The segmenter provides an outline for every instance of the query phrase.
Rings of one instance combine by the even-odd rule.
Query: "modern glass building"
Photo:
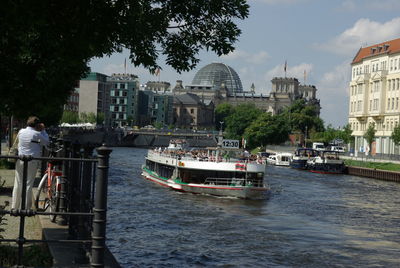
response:
[[[203,86],[210,89],[215,90],[220,89],[223,83],[227,89],[229,93],[243,92],[243,89],[241,81],[238,75],[234,69],[227,65],[222,63],[211,63],[200,69],[196,74],[192,82],[191,87],[195,87],[200,88]]]
[[[121,127],[127,125],[135,124],[137,116],[138,111],[137,98],[137,92],[139,89],[139,83],[137,75],[127,74],[114,74],[106,79],[111,84],[110,97],[111,126],[117,126]]]

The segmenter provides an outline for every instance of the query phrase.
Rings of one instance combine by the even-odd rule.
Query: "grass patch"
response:
[[[41,245],[33,245],[24,247],[22,263],[24,266],[35,267],[52,267],[53,261],[52,257],[48,249],[47,245],[43,244]],[[9,267],[13,266],[17,264],[18,256],[18,247],[14,246],[6,245],[0,245],[0,267]]]
[[[0,169],[15,169],[15,163],[11,163],[7,161],[8,160],[3,158],[1,159],[0,160]]]
[[[384,162],[369,162],[363,161],[351,160],[347,159],[346,161],[345,159],[345,165],[348,166],[352,166],[368,168],[383,170],[394,171],[400,171],[400,164],[396,164],[388,162],[382,163]]]

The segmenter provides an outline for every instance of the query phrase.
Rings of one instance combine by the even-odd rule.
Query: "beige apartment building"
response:
[[[351,79],[349,87],[349,93],[350,97],[349,106],[349,123],[353,131],[352,135],[355,136],[355,148],[356,152],[370,152],[373,154],[399,154],[399,147],[395,146],[391,138],[393,128],[400,122],[400,109],[399,105],[400,91],[400,38],[394,40],[388,41],[363,48],[358,51],[351,64]],[[363,137],[370,123],[374,123],[376,131],[375,137],[375,141],[372,145],[372,148],[368,148],[367,142]]]

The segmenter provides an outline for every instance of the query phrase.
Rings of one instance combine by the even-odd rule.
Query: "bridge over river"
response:
[[[129,147],[167,147],[171,139],[184,139],[188,141],[190,147],[201,147],[216,146],[217,142],[218,132],[192,131],[184,131],[180,130],[176,131],[154,130],[134,130],[130,131],[125,131],[119,145]]]

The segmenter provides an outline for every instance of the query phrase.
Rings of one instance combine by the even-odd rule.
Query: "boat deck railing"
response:
[[[236,158],[238,157],[230,157],[228,158],[220,156],[216,157],[213,155],[193,155],[189,152],[175,152],[171,151],[167,152],[161,152],[154,150],[148,152],[148,155],[168,157],[169,158],[176,158],[179,160],[193,161],[206,162],[218,162],[235,163],[258,164],[266,164],[266,163],[265,159],[254,159],[250,157]]]
[[[264,185],[262,181],[256,181],[248,180],[244,178],[219,178],[209,177],[205,180],[204,184],[213,185],[233,186],[246,186],[259,187],[263,187]]]

